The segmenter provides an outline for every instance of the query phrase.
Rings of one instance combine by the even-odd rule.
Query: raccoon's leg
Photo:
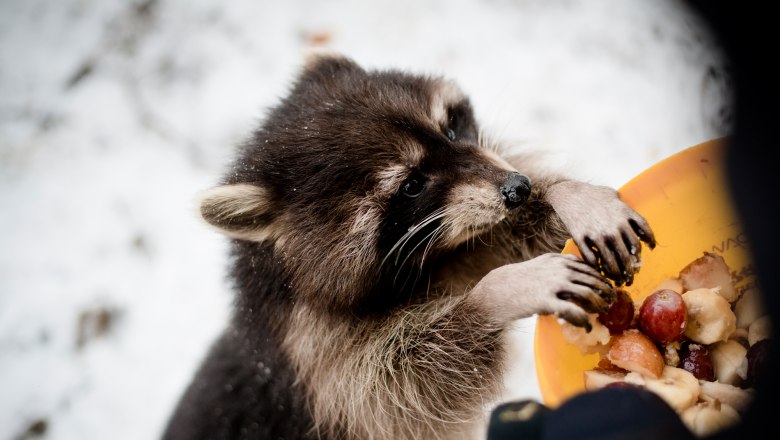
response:
[[[548,253],[524,262],[505,265],[493,270],[480,280],[467,296],[469,301],[478,305],[496,325],[505,325],[515,320],[537,314],[549,314],[558,316],[576,325],[589,328],[587,313],[596,313],[605,310],[615,297],[615,293],[609,283],[593,268],[575,256]]]
[[[317,438],[309,434],[313,423],[305,405],[303,390],[298,385],[289,364],[275,344],[265,342],[266,338],[252,342],[232,330],[227,330],[216,342],[172,414],[161,440],[202,440],[223,439],[240,440],[281,438],[310,439]]]

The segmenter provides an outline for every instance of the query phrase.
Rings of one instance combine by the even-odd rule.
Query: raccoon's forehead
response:
[[[335,76],[340,80],[323,85],[299,85],[288,99],[272,113],[264,126],[244,151],[241,169],[247,172],[228,179],[239,181],[272,181],[284,185],[291,184],[288,179],[311,180],[307,175],[328,175],[321,183],[330,186],[374,185],[379,193],[392,194],[414,168],[420,168],[431,156],[432,150],[448,150],[445,129],[453,111],[459,107],[471,110],[466,96],[454,82],[438,77],[418,76],[396,71],[370,72],[350,70]],[[254,169],[262,170],[263,176],[255,176]]]
[[[384,99],[385,107],[378,109],[396,116],[415,118],[415,123],[432,130],[439,131],[442,127],[447,126],[451,110],[457,107],[469,106],[467,97],[457,84],[447,79],[435,77],[421,77],[401,74],[403,79],[388,84],[380,80],[376,81],[379,89],[375,92],[380,95],[385,94],[389,95],[390,99]]]
[[[391,125],[395,132],[395,141],[390,148],[396,156],[394,161],[398,164],[383,172],[383,176],[387,178],[392,175],[401,174],[420,165],[427,156],[429,146],[422,138],[430,137],[420,132],[440,133],[443,127],[447,127],[452,109],[459,107],[471,108],[468,99],[461,89],[452,81],[440,78],[421,77],[401,74],[403,78],[408,80],[409,84],[404,84],[403,80],[391,83],[388,89],[378,91],[379,96],[383,93],[394,94],[396,99],[386,99],[384,108],[377,109],[380,113],[380,120],[393,121]],[[398,99],[402,94],[414,95],[406,99]],[[388,85],[383,81],[379,81],[380,85]],[[404,87],[413,84],[417,87]],[[400,89],[394,92],[393,87]],[[383,110],[386,114],[382,115]]]

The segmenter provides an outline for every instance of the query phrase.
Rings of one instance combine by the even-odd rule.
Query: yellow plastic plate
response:
[[[681,269],[706,251],[722,255],[731,272],[736,288],[741,292],[755,283],[754,269],[749,260],[746,239],[730,201],[724,173],[724,140],[714,140],[684,150],[652,166],[619,189],[620,198],[647,219],[655,234],[658,246],[652,251],[645,245],[642,251],[643,264],[632,285],[626,288],[636,303],[640,302],[663,280],[676,277]],[[564,340],[557,319],[549,315],[538,318],[535,339],[535,361],[540,390],[545,404],[554,408],[573,395],[584,390],[583,372],[596,366],[599,355],[582,356],[577,348]],[[580,255],[575,246],[570,240],[562,252]]]

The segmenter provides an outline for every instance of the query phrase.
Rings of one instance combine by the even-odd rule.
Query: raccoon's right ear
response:
[[[224,184],[208,190],[201,195],[199,207],[200,213],[204,220],[224,233],[233,238],[255,241],[262,241],[268,239],[271,235],[272,226],[275,216],[271,214],[269,194],[265,188],[251,184],[241,183],[239,184]]]

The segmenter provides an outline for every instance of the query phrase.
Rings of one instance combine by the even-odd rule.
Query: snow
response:
[[[457,0],[451,1],[267,1],[147,0],[141,3],[115,0],[12,0],[0,4],[0,272],[0,438],[133,439],[158,437],[173,407],[209,345],[228,318],[231,296],[226,278],[226,241],[199,220],[194,207],[197,194],[217,181],[234,147],[284,93],[301,64],[303,51],[319,40],[370,68],[401,68],[453,78],[471,97],[485,131],[515,147],[548,150],[551,163],[578,178],[617,187],[654,162],[689,146],[727,134],[730,127],[728,69],[700,22],[676,1]],[[509,397],[538,398],[532,351],[533,319],[519,321],[515,334],[516,364]],[[93,324],[93,334],[78,346],[80,320]],[[108,315],[104,333],[95,318]]]

